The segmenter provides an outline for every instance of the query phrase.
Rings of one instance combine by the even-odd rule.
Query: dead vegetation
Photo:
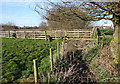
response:
[[[71,41],[67,42],[64,43],[64,48],[62,48],[61,55],[61,59],[59,59],[55,65],[54,69],[54,73],[56,73],[58,78],[57,82],[58,84],[62,82],[65,83],[80,83],[84,82],[82,83],[89,82],[95,82],[94,76],[90,71],[88,67],[87,68],[86,64],[82,59],[82,52],[81,50],[77,50],[77,46],[73,45],[73,42]]]
[[[86,55],[83,56],[85,61],[86,61],[88,68],[89,66],[90,72],[91,72],[93,73],[98,83],[99,82],[110,82],[108,83],[112,82],[116,82],[118,83],[120,81],[119,76],[119,69],[116,65],[116,64],[113,63],[113,60],[112,55],[110,50],[110,46],[106,45],[105,45],[103,49],[100,49],[99,46],[91,49],[92,50],[87,50],[89,51],[82,53]]]
[[[104,48],[102,49],[101,50],[99,46],[95,46],[91,45],[93,44],[92,42],[84,41],[64,41],[61,50],[61,58],[56,60],[56,64],[55,62],[53,72],[49,72],[48,74],[40,76],[40,81],[49,83],[53,83],[53,82],[57,84],[64,83],[74,83],[72,84],[81,83],[88,83],[93,82],[91,83],[104,82],[119,82],[119,78],[118,71],[119,71],[115,64],[112,63],[113,59],[111,54],[110,47],[108,45],[104,45]],[[78,50],[77,51],[78,47],[82,47],[87,48],[89,49],[82,51],[84,50]]]

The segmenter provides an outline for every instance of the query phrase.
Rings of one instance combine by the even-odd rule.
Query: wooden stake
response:
[[[64,49],[64,41],[63,39],[62,46],[63,51]]]
[[[26,32],[24,30],[24,38],[26,38]]]
[[[99,44],[99,40],[98,31],[96,30],[97,35],[96,33],[97,37],[97,46]]]
[[[104,37],[102,37],[102,43],[101,48],[103,48]]]
[[[97,37],[97,46],[99,42],[98,34]]]
[[[70,55],[70,64],[72,60],[72,55]]]
[[[96,30],[95,32],[95,27],[93,33],[94,34],[94,38],[97,38],[95,36]]]
[[[92,38],[92,30],[90,33],[90,38]]]
[[[60,55],[59,45],[59,42],[57,42],[57,58],[60,58],[59,54]]]
[[[35,38],[35,31],[33,31],[34,35],[33,33],[34,36],[34,40]]]
[[[47,40],[47,34],[45,30],[45,40]]]
[[[64,41],[63,39],[62,46],[62,53],[64,53]],[[64,60],[64,56],[59,59],[62,59],[63,58]]]
[[[51,67],[51,71],[53,71],[53,62],[52,51],[50,47],[50,61]]]
[[[17,38],[17,32],[15,30],[16,37],[14,38]]]
[[[10,31],[8,31],[8,38],[10,38]]]
[[[34,66],[34,74],[35,80],[35,84],[38,84],[38,72],[37,63],[37,59],[35,59],[33,60]]]
[[[65,31],[65,36],[67,36],[67,31]]]

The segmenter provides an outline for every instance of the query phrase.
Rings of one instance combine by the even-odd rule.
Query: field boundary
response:
[[[15,38],[21,38],[36,39],[46,39],[50,37],[53,39],[65,38],[63,37],[67,36],[69,38],[91,38],[91,36],[93,33],[93,29],[91,30],[81,30],[67,31],[58,30],[54,31],[0,31],[0,37]]]

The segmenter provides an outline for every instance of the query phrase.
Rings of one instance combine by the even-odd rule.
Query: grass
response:
[[[87,66],[89,66],[90,71],[94,74],[97,81],[98,82],[110,82],[108,83],[113,82],[120,82],[120,78],[119,80],[120,77],[118,73],[118,71],[115,67],[117,66],[111,61],[113,61],[111,53],[108,45],[105,45],[103,49],[100,49],[100,46],[94,47],[90,49],[86,52],[83,51],[83,58],[81,58],[85,61],[86,61]],[[119,79],[114,79],[117,78]]]
[[[111,38],[113,34],[113,30],[100,30],[99,36],[102,35],[106,36],[105,37],[103,41],[103,45],[104,45],[103,49],[100,48],[100,45],[94,47],[90,49],[89,48],[87,52],[84,52],[83,50],[83,58],[82,58],[85,62],[86,60],[86,64],[89,66],[91,73],[92,71],[94,75],[95,75],[97,82],[109,82],[107,83],[116,82],[120,82],[120,77],[118,73],[118,69],[117,67],[113,62],[112,55],[110,49],[110,43],[112,39],[113,38]],[[100,38],[99,40],[101,40]]]
[[[2,38],[2,65],[3,63],[2,68],[2,81],[6,83],[9,82],[17,81],[18,82],[22,79],[28,78],[31,77],[35,76],[33,74],[34,69],[33,71],[33,59],[37,59],[38,61],[38,69],[39,75],[42,71],[42,73],[47,74],[47,71],[50,71],[49,54],[49,48],[51,47],[53,51],[56,50],[56,46],[58,41],[62,42],[60,41],[62,40],[54,40],[51,42],[43,40],[35,39],[20,39],[10,38],[12,39],[8,38]]]
[[[100,30],[100,32],[105,34],[106,35],[113,35],[114,31],[112,30],[111,30],[104,29]]]
[[[8,68],[9,68],[9,70],[4,72],[3,75],[4,81],[8,81],[12,80],[13,81],[17,80],[22,79],[33,77],[33,67],[32,60],[36,58],[38,59],[38,66],[39,74],[42,80],[40,81],[45,82],[50,81],[51,83],[55,81],[56,81],[57,76],[50,72],[49,54],[49,48],[52,47],[53,53],[56,54],[56,46],[57,41],[55,40],[51,42],[49,42],[44,40],[40,40],[22,39],[9,39],[3,38],[3,57],[4,55],[3,63],[5,66],[3,67],[3,71]],[[109,78],[118,78],[120,77],[117,72],[115,66],[112,62],[110,48],[109,50],[109,45],[112,39],[113,38],[105,38],[103,42],[104,44],[103,50],[102,48],[101,50],[99,45],[92,48],[85,52],[83,51],[82,55],[82,60],[86,61],[86,63],[89,67],[91,72],[95,75],[97,82],[111,82],[120,81],[120,80],[116,79],[115,80],[111,79],[106,79]],[[112,36],[113,32],[113,30],[100,30],[107,36],[108,35]],[[21,71],[16,71],[15,70],[19,69],[23,70]],[[12,75],[11,72],[11,71],[15,71]],[[21,69],[21,68],[20,66],[25,66]],[[18,73],[20,73],[20,75],[15,75]],[[107,31],[107,35],[105,32]],[[49,74],[49,75],[46,74],[50,73]],[[7,76],[4,75],[8,74],[7,75]],[[20,56],[22,57],[19,57]],[[49,77],[46,77],[47,76]]]

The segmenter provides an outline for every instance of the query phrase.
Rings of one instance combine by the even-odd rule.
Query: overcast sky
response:
[[[36,13],[33,9],[35,6],[35,2],[31,0],[31,1],[24,2],[24,1],[19,2],[3,1],[0,3],[0,14],[1,12],[0,19],[0,24],[4,24],[8,22],[12,22],[18,26],[37,26],[43,21],[44,21],[41,16]],[[103,25],[105,21],[102,21],[102,20],[98,22],[95,22],[91,25],[97,26],[101,26]],[[42,1],[38,2],[41,4],[39,5],[44,5]],[[108,24],[112,24],[113,25],[111,21],[107,21]]]

